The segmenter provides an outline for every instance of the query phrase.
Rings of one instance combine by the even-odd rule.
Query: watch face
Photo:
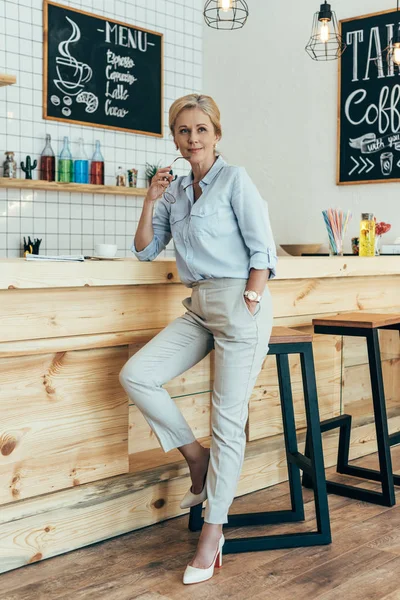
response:
[[[248,298],[251,300],[256,300],[257,298],[257,293],[253,291],[249,291],[251,292],[248,292]]]

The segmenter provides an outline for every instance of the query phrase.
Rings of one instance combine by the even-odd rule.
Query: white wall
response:
[[[51,133],[53,150],[59,154],[63,136],[68,135],[72,144],[72,152],[76,151],[78,137],[84,137],[87,152],[91,158],[94,140],[101,139],[105,165],[106,183],[114,184],[117,165],[139,168],[138,187],[144,187],[144,163],[162,161],[165,166],[177,154],[168,129],[168,110],[173,100],[184,94],[202,90],[202,13],[200,0],[60,0],[59,3],[163,33],[165,55],[164,102],[165,120],[164,139],[109,130],[73,125],[42,119],[42,12],[43,0],[0,0],[0,72],[17,75],[17,85],[0,88],[0,168],[6,151],[14,151],[18,166],[27,154],[38,159],[44,147],[46,133]],[[95,242],[118,243],[119,255],[128,254],[143,202],[143,198],[58,192],[7,190],[0,188],[0,256],[17,257],[21,255],[22,236],[44,238],[39,253],[78,253],[92,254]],[[163,255],[174,256],[171,244]],[[19,168],[17,177],[24,177]],[[37,169],[32,178],[39,178]]]
[[[381,220],[392,223],[392,231],[384,236],[385,243],[400,235],[400,183],[347,186],[336,186],[337,118],[337,61],[321,63],[310,60],[304,49],[310,35],[313,13],[319,9],[320,0],[292,0],[282,1],[249,0],[250,16],[243,29],[236,31],[216,31],[204,25],[203,91],[215,97],[222,113],[223,139],[219,146],[229,163],[245,166],[269,204],[272,225],[277,243],[292,243],[327,242],[321,212],[324,208],[339,207],[352,210],[353,220],[349,229],[346,249],[350,250],[350,237],[358,235],[360,212],[373,212]],[[332,0],[332,8],[340,19],[395,8],[395,0]]]

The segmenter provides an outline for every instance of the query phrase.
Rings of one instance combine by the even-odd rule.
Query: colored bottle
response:
[[[41,155],[40,164],[40,179],[47,181],[55,181],[55,154],[52,148],[51,143],[51,138],[50,134],[46,134],[46,144],[43,151]]]
[[[96,185],[104,185],[104,159],[100,149],[100,141],[96,139],[95,151],[93,155],[92,160],[90,167],[90,183]]]
[[[85,184],[89,183],[89,161],[86,154],[84,147],[84,142],[83,138],[79,138],[79,148],[78,155],[74,162],[74,182],[77,183]]]
[[[360,225],[359,253],[359,256],[367,257],[375,255],[375,222],[374,217],[372,213],[362,213],[362,219]]]
[[[59,182],[66,183],[71,183],[73,180],[73,163],[72,156],[71,152],[69,148],[69,140],[66,135],[64,138],[64,143],[62,151],[61,151],[58,163],[58,178]]]

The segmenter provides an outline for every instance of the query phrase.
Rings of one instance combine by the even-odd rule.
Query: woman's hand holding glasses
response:
[[[165,190],[169,187],[170,183],[174,180],[174,175],[170,173],[171,169],[171,166],[159,169],[151,180],[151,184],[147,192],[146,197],[147,201],[154,202],[164,194]]]
[[[177,175],[173,176],[172,165],[178,160],[183,159],[188,160],[189,157],[180,156],[174,159],[174,160],[169,167],[165,167],[158,170],[153,178],[149,189],[147,193],[146,199],[151,202],[155,202],[159,198],[163,196],[166,201],[170,204],[174,204],[176,201],[176,197],[169,191],[167,191],[171,183],[177,179]],[[199,182],[193,180],[190,184],[183,188],[185,190],[189,187]]]

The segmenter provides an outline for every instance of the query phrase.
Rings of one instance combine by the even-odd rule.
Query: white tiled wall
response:
[[[200,92],[202,87],[202,0],[60,0],[59,3],[120,20],[164,34],[164,139],[147,136],[42,120],[42,0],[0,0],[0,72],[17,75],[17,85],[0,88],[0,168],[4,159],[4,151],[14,151],[18,166],[27,155],[38,159],[44,147],[46,132],[51,134],[53,148],[56,154],[60,153],[63,136],[69,136],[72,152],[76,151],[78,138],[83,136],[88,157],[92,154],[94,140],[100,139],[106,166],[105,171],[106,183],[114,185],[116,168],[120,165],[125,169],[135,167],[139,169],[138,187],[145,187],[144,172],[145,162],[167,164],[177,155],[168,127],[168,110],[174,99],[187,93]],[[118,243],[118,255],[130,255],[129,249],[141,210],[142,198],[96,194],[59,193],[23,190],[7,190],[0,187],[0,256],[17,257],[21,255],[21,242],[24,235],[43,239],[39,253],[77,253],[92,254],[95,242]],[[173,256],[172,245],[163,254]],[[25,177],[19,168],[17,177]],[[39,177],[35,171],[32,178]]]

